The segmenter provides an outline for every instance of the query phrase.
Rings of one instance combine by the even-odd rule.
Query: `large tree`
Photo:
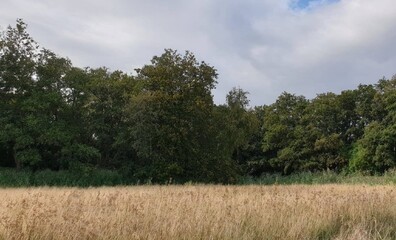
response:
[[[354,145],[354,149],[350,163],[350,168],[353,170],[368,171],[372,173],[379,172],[381,173],[391,168],[396,168],[396,84],[396,76],[389,80],[381,79],[376,86],[376,92],[373,98],[371,96],[370,99],[371,111],[366,118],[374,120],[365,125],[363,137]]]
[[[305,109],[309,102],[302,96],[296,96],[296,95],[284,92],[278,98],[275,103],[265,108],[264,128],[263,149],[269,159],[271,165],[277,170],[287,174],[298,169],[301,161],[305,156],[300,155],[301,151],[297,148],[300,148],[300,144],[296,144],[300,136],[298,134],[302,132],[299,126],[302,120]]]
[[[26,24],[18,18],[16,27],[9,26],[5,32],[1,34],[0,39],[0,104],[1,109],[0,124],[0,142],[8,151],[11,155],[16,167],[20,169],[24,162],[32,162],[39,161],[40,157],[36,149],[32,147],[34,139],[28,136],[25,127],[35,123],[31,120],[25,108],[32,94],[32,90],[35,84],[36,62],[38,55],[38,46],[26,31]]]
[[[157,181],[164,181],[172,178],[178,180],[215,181],[220,174],[216,157],[212,155],[214,147],[211,143],[213,101],[211,90],[215,87],[217,75],[216,70],[204,62],[198,62],[193,54],[189,52],[182,55],[173,50],[167,49],[162,55],[153,57],[151,63],[137,70],[138,74],[136,78],[141,89],[139,94],[132,99],[130,111],[131,115],[131,120],[130,132],[134,139],[133,145],[139,158],[138,166],[146,166],[145,171],[138,173]]]
[[[0,40],[0,88],[1,106],[0,127],[0,144],[8,155],[4,159],[12,158],[16,168],[29,167],[34,169],[43,168],[59,169],[63,167],[67,168],[74,163],[91,161],[99,156],[97,150],[88,145],[91,137],[84,131],[86,121],[83,121],[83,107],[86,103],[86,92],[83,82],[86,75],[83,71],[72,67],[71,62],[67,59],[60,57],[48,50],[40,48],[26,31],[26,25],[22,20],[18,20],[15,28],[10,27],[2,34]],[[74,84],[78,81],[82,84]]]

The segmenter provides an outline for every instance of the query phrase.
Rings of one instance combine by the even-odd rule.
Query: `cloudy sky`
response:
[[[28,31],[40,45],[70,58],[77,67],[89,66],[93,67],[106,66],[113,70],[119,69],[131,73],[134,69],[148,63],[153,56],[161,54],[165,48],[193,51],[199,60],[203,60],[218,69],[219,75],[217,89],[213,92],[216,103],[223,103],[227,92],[234,86],[238,86],[250,92],[251,105],[269,104],[275,101],[279,94],[285,91],[312,98],[318,93],[331,91],[338,93],[342,90],[355,88],[359,84],[374,83],[383,76],[389,78],[396,73],[396,13],[395,0],[182,0],[111,0],[2,0],[0,11],[0,25],[3,31],[8,24],[14,25],[17,18],[22,18],[29,25]]]

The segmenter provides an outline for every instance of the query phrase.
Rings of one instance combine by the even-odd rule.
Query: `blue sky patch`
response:
[[[304,9],[308,7],[311,2],[319,2],[332,3],[340,1],[338,0],[296,0],[298,1],[293,1],[292,6],[293,9]]]

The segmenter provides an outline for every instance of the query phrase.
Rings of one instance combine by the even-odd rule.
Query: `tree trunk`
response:
[[[17,159],[15,148],[13,148],[12,152],[12,156],[14,160],[16,168],[18,171],[21,169],[21,163],[19,159],[18,161],[18,157]]]

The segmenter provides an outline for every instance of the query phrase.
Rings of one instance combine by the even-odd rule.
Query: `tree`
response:
[[[241,109],[246,110],[249,105],[249,101],[247,96],[249,93],[249,92],[242,90],[244,89],[234,87],[227,95],[226,98],[228,107],[232,109]]]
[[[70,60],[60,57],[48,50],[39,48],[35,42],[26,31],[26,25],[22,20],[18,20],[15,28],[10,27],[1,37],[0,76],[1,102],[2,114],[0,118],[0,143],[5,151],[11,155],[17,169],[28,167],[33,169],[48,168],[54,169],[67,168],[74,163],[91,162],[98,157],[97,150],[87,144],[91,136],[86,135],[85,126],[82,116],[84,101],[84,90],[76,91],[77,87],[72,84],[76,77],[84,79],[84,74],[74,75],[79,71],[72,67]],[[79,107],[75,104],[80,101]]]
[[[343,99],[349,99],[344,91],[343,95],[337,95],[333,93],[320,94],[311,101],[305,112],[304,121],[305,129],[307,129],[307,134],[311,135],[309,138],[311,142],[307,146],[312,146],[310,155],[308,159],[309,163],[305,168],[307,170],[323,170],[330,169],[334,170],[341,169],[347,164],[347,157],[342,154],[348,130],[351,126],[352,119],[351,116],[354,112],[354,102],[350,103]]]
[[[360,139],[363,135],[365,127],[370,123],[374,121],[380,121],[383,117],[381,113],[379,113],[383,111],[378,109],[378,105],[376,102],[376,97],[377,91],[373,85],[359,85],[355,91],[354,89],[355,95],[355,100],[356,106],[355,111],[358,119],[356,129],[355,131],[356,139]]]
[[[303,156],[298,155],[299,150],[295,147],[299,147],[294,144],[299,137],[297,133],[301,132],[298,127],[302,120],[303,114],[309,102],[302,96],[298,96],[284,92],[278,98],[275,103],[269,106],[265,107],[263,147],[264,151],[268,157],[270,162],[274,169],[282,172],[286,174],[290,173],[298,169]]]
[[[248,154],[249,143],[259,128],[259,120],[256,115],[254,111],[248,108],[249,101],[247,96],[249,93],[240,88],[236,88],[234,87],[228,94],[226,97],[227,103],[227,112],[223,113],[227,119],[225,121],[227,125],[226,129],[228,130],[228,138],[231,143],[228,148],[233,154],[234,159],[240,164],[245,164],[248,160],[249,156],[243,156]]]
[[[0,95],[1,101],[0,105],[2,113],[0,117],[0,142],[3,146],[12,156],[14,162],[17,169],[21,169],[23,162],[36,162],[41,159],[36,149],[32,148],[34,139],[26,136],[25,125],[34,124],[24,110],[24,106],[27,100],[32,95],[32,89],[35,84],[33,80],[36,70],[36,61],[38,54],[37,50],[38,46],[26,31],[26,24],[19,18],[14,29],[10,25],[5,32],[0,35]]]
[[[96,69],[85,69],[88,76],[86,90],[88,97],[83,108],[86,113],[88,124],[87,131],[94,136],[91,144],[101,152],[101,159],[99,163],[100,167],[119,167],[135,155],[131,151],[130,142],[125,138],[125,134],[128,130],[127,117],[126,109],[132,96],[136,93],[135,88],[136,82],[134,78],[120,71],[111,72],[105,68],[100,68]]]
[[[376,90],[377,90],[371,103],[372,108],[374,113],[372,119],[376,119],[367,124],[364,129],[364,136],[354,145],[353,154],[349,166],[352,171],[368,171],[372,173],[382,173],[388,169],[396,167],[396,95],[396,77],[393,77],[391,80],[381,79],[376,86]]]
[[[373,122],[366,127],[365,132],[363,138],[358,141],[355,147],[350,164],[350,169],[353,171],[367,171],[371,173],[382,173],[388,169],[396,167],[396,151],[395,147],[396,143],[396,125],[386,127],[377,122]]]
[[[182,56],[175,51],[167,49],[162,55],[153,57],[151,64],[137,70],[138,74],[136,78],[141,88],[140,93],[132,99],[130,111],[130,121],[137,124],[131,125],[130,131],[138,158],[144,161],[137,165],[150,166],[144,172],[146,178],[151,178],[155,181],[165,181],[171,178],[181,181],[191,180],[202,181],[214,181],[219,173],[215,168],[214,159],[211,155],[213,146],[209,145],[210,133],[213,105],[211,90],[215,87],[217,75],[216,70],[204,62],[198,62],[192,53],[187,52]]]

